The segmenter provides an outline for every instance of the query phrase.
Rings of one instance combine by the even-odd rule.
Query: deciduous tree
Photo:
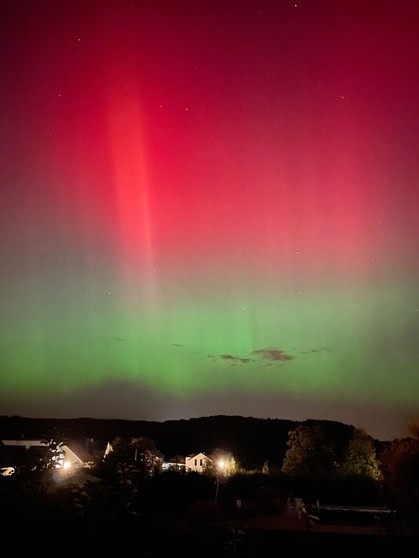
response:
[[[355,428],[346,448],[344,450],[342,459],[338,465],[338,471],[342,476],[361,477],[370,478],[374,480],[382,480],[382,474],[380,468],[380,464],[376,456],[376,450],[372,439],[364,430]]]
[[[397,507],[404,513],[406,522],[412,526],[417,535],[419,531],[419,436],[419,424],[409,426],[412,436],[406,438],[393,440],[389,448],[383,452],[381,459],[385,482],[392,494]]]
[[[282,472],[294,476],[314,476],[319,477],[327,475],[334,471],[335,463],[335,455],[333,443],[327,440],[319,425],[301,425],[289,432],[289,439],[287,443],[288,448],[286,452],[282,467]]]

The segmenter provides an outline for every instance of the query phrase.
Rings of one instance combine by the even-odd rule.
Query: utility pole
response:
[[[216,485],[215,496],[214,504],[217,505],[218,498],[219,484],[219,476],[217,475]]]

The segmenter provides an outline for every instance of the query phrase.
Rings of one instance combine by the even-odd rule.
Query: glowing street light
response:
[[[216,485],[215,498],[215,502],[214,500],[215,505],[217,505],[220,480],[220,474],[224,473],[225,462],[223,460],[219,460],[216,465],[217,465]]]

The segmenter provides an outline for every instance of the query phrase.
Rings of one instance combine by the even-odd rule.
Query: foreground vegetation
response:
[[[221,477],[214,464],[203,474],[172,469],[164,472],[161,467],[163,456],[151,439],[145,437],[115,438],[112,444],[113,451],[97,460],[90,469],[70,472],[57,468],[55,458],[60,445],[51,440],[49,456],[34,468],[22,468],[9,477],[0,477],[1,521],[2,531],[21,545],[30,544],[57,544],[61,547],[78,543],[107,551],[129,544],[135,544],[138,555],[153,557],[165,554],[174,548],[187,552],[195,543],[204,544],[201,555],[228,554],[257,555],[256,544],[263,544],[259,534],[241,530],[219,528],[230,519],[240,518],[245,527],[247,517],[277,515],[289,497],[301,497],[308,507],[316,502],[362,506],[380,506],[395,510],[396,522],[389,531],[414,537],[419,536],[419,429],[412,427],[412,437],[394,441],[378,453],[373,440],[362,431],[354,429],[343,444],[331,440],[319,426],[307,424],[291,429],[281,469],[271,468],[268,459],[260,469],[247,470],[235,461],[231,452],[223,451],[231,464]],[[223,450],[217,449],[213,456],[220,456]],[[306,538],[302,536],[297,544],[303,545]]]

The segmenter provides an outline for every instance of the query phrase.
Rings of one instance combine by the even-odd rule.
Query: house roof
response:
[[[92,461],[93,461],[93,459],[91,453],[84,448],[79,442],[75,441],[71,441],[63,445],[63,448],[65,452],[65,447],[69,448],[78,459],[84,463],[88,463]]]
[[[37,440],[0,440],[0,466],[5,467],[13,466],[13,467],[36,466],[46,457],[48,450],[47,445]]]
[[[0,440],[0,466],[11,466],[34,465],[45,457],[48,451],[48,444],[40,440]],[[93,461],[92,454],[77,440],[72,440],[62,445],[63,452],[71,452],[78,461],[86,465]]]
[[[1,440],[1,441],[4,446],[24,447],[28,449],[32,447],[47,447],[47,443],[43,441],[39,440],[30,440],[32,439],[27,440],[23,439],[16,440],[6,439]]]
[[[201,452],[194,454],[190,454],[185,458],[188,460],[196,458],[200,456],[207,460],[212,461],[212,458],[204,453],[205,452]]]

